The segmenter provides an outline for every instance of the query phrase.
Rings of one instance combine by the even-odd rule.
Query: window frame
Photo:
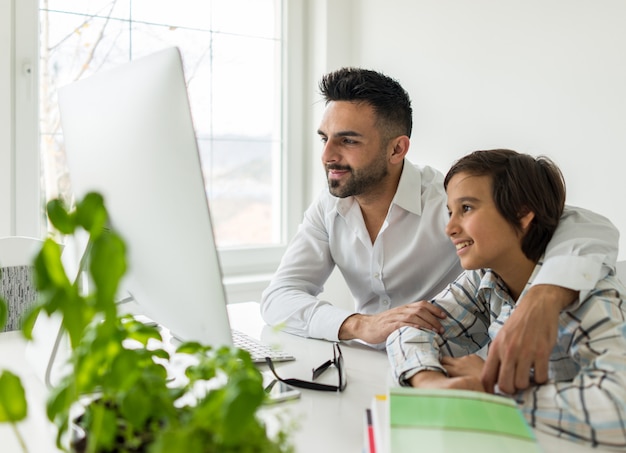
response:
[[[38,95],[39,23],[39,0],[0,0],[0,13],[0,17],[8,18],[12,37],[9,43],[3,41],[2,46],[10,48],[10,62],[0,61],[0,95],[11,99],[8,126],[0,130],[0,164],[9,163],[0,174],[5,183],[2,192],[9,195],[0,197],[0,208],[10,209],[9,226],[0,222],[0,235],[43,237],[45,233],[45,225],[40,217],[42,202],[40,177]],[[282,98],[283,148],[280,172],[284,180],[282,188],[281,241],[275,246],[219,248],[220,259],[229,302],[257,300],[278,265],[289,239],[295,233],[303,212],[306,187],[304,150],[304,138],[302,123],[302,97],[304,81],[304,18],[302,1],[282,0],[282,24],[285,37],[283,47],[283,89]],[[11,76],[7,82],[3,76],[6,72]],[[11,175],[5,180],[6,172]],[[3,110],[0,115],[7,115]]]
[[[0,212],[4,213],[0,218],[0,235],[11,235],[14,228],[14,205],[13,201],[14,185],[14,160],[13,156],[14,142],[13,125],[13,110],[14,102],[12,94],[13,90],[13,59],[14,24],[13,3],[8,0],[0,0],[0,55],[5,55],[9,57],[0,59]]]

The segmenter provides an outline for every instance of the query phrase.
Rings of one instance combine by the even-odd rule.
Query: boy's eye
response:
[[[471,210],[472,208],[471,206],[464,204],[466,205],[462,205],[462,210],[463,212],[467,212]]]

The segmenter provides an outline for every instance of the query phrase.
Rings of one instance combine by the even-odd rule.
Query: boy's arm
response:
[[[614,269],[618,251],[619,232],[608,219],[585,209],[566,207],[558,227],[546,250],[544,262],[540,272],[533,281],[533,286],[518,303],[517,309],[492,343],[483,371],[482,381],[487,391],[493,392],[496,382],[502,391],[509,393],[528,387],[530,371],[533,367],[535,381],[541,383],[547,380],[548,358],[555,344],[560,310],[578,300],[584,298],[600,279],[607,275],[610,269]]]
[[[446,318],[440,320],[443,330],[442,334],[429,330],[404,327],[393,332],[388,338],[386,343],[388,356],[395,380],[401,385],[407,386],[412,384],[415,375],[424,371],[431,371],[433,376],[447,378],[446,370],[440,361],[440,356],[460,356],[475,353],[489,342],[488,330],[490,319],[488,305],[480,295],[481,280],[485,273],[484,271],[465,271],[459,278],[433,299],[433,303],[447,314]],[[424,376],[432,374],[427,372]]]

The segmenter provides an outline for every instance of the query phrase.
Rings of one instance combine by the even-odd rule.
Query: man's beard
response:
[[[361,170],[355,170],[348,166],[342,166],[330,164],[326,165],[327,179],[329,170],[340,170],[349,172],[349,177],[341,180],[328,179],[329,190],[331,194],[339,198],[343,198],[361,195],[375,188],[389,174],[386,164],[386,159],[383,153],[381,160],[380,158],[369,167]]]

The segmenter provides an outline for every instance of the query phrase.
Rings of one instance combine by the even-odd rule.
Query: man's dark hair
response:
[[[411,136],[412,128],[412,109],[409,95],[397,81],[376,71],[350,67],[346,67],[327,74],[320,80],[319,89],[327,104],[332,101],[344,101],[370,104],[377,116],[377,122],[385,138],[389,139],[401,135]]]
[[[476,151],[461,158],[449,170],[444,180],[444,185],[446,189],[451,178],[458,173],[467,173],[474,176],[490,176],[492,180],[492,194],[497,209],[507,221],[517,229],[521,230],[521,218],[531,210],[535,215],[527,232],[522,241],[522,250],[529,259],[535,262],[539,260],[557,227],[564,207],[566,195],[565,185],[562,173],[553,161],[544,156],[535,157],[505,149],[494,150]]]

